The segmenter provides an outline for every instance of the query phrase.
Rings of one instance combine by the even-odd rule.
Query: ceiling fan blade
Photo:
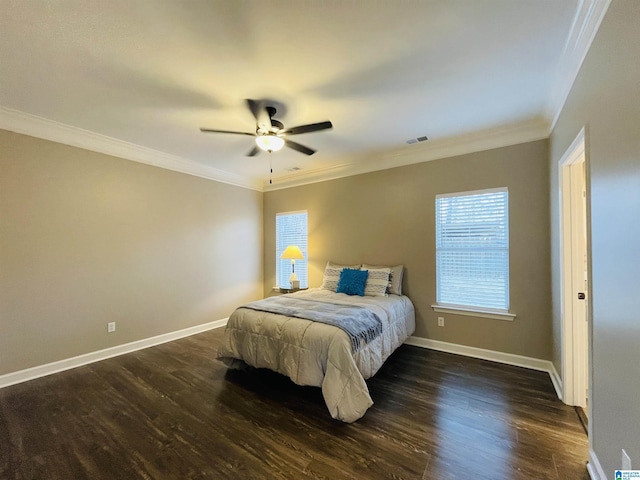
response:
[[[255,136],[255,134],[253,133],[243,132],[233,131],[221,130],[204,128],[200,128],[201,133],[202,132],[209,133],[220,133],[235,134],[242,135]]]
[[[246,156],[250,157],[255,156],[260,152],[260,148],[256,145],[257,146],[254,146],[252,150],[247,153]]]
[[[257,122],[258,120],[259,122],[259,115],[261,114],[261,110],[264,110],[261,106],[260,102],[257,101],[252,99],[246,99],[246,102],[249,109],[253,115]]]
[[[331,129],[333,127],[331,121],[322,122],[311,124],[303,125],[287,129],[281,134],[293,135],[323,130],[327,129]]]
[[[246,99],[247,105],[256,120],[257,128],[263,131],[269,131],[272,126],[271,116],[269,112],[267,107],[262,103],[264,102],[251,99]]]
[[[304,154],[309,155],[313,155],[316,151],[312,149],[300,144],[287,139],[284,139],[285,143],[286,146]]]

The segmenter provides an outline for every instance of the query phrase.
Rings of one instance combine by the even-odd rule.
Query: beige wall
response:
[[[292,188],[264,193],[265,247],[264,264],[265,296],[275,283],[275,213],[307,209],[309,228],[310,287],[320,286],[326,260],[344,263],[405,264],[404,292],[414,301],[417,315],[417,336],[549,360],[551,353],[549,226],[548,141],[530,143]],[[437,327],[437,316],[430,307],[435,301],[435,194],[499,187],[509,187],[510,216],[511,280],[511,309],[518,317],[512,322],[445,314],[445,327]]]
[[[262,291],[262,194],[253,191],[0,130],[0,374],[7,373],[224,318],[240,303],[261,297]],[[117,321],[117,332],[107,335],[107,324],[111,321]]]
[[[633,469],[640,469],[640,241],[640,62],[637,57],[640,46],[640,3],[636,0],[613,0],[583,65],[551,136],[551,189],[553,238],[553,313],[555,341],[554,360],[557,369],[560,365],[560,316],[559,303],[560,293],[558,207],[557,193],[558,185],[557,164],[581,128],[586,125],[588,129],[587,150],[590,166],[592,260],[592,357],[591,408],[592,447],[607,475],[613,475],[614,469],[621,467],[621,448],[631,456]]]

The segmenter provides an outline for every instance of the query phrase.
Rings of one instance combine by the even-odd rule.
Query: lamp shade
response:
[[[291,245],[286,247],[280,258],[283,259],[293,259],[291,260],[300,259],[304,259],[304,257],[299,247],[297,246]]]
[[[279,151],[283,147],[285,142],[282,138],[272,134],[268,134],[264,135],[257,135],[255,138],[256,145],[263,150],[270,152],[275,151]]]

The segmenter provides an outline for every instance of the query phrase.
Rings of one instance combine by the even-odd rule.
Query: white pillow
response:
[[[403,265],[399,265],[390,267],[369,265],[370,264],[363,264],[361,269],[370,269],[389,268],[391,271],[388,288],[390,294],[402,295],[402,287],[403,273],[404,269]]]
[[[336,292],[341,273],[344,268],[348,268],[360,270],[361,265],[341,265],[335,264],[329,261],[326,265],[325,269],[322,284],[320,288]]]
[[[368,274],[365,286],[364,293],[365,296],[387,296],[389,281],[391,270],[388,268],[368,268]]]

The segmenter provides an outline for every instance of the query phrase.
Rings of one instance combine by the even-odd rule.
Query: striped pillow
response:
[[[378,268],[374,269],[368,269],[369,272],[365,286],[364,295],[367,296],[387,296],[387,292],[391,270],[388,268]]]
[[[402,291],[403,272],[404,268],[403,265],[397,265],[388,267],[391,271],[388,289],[388,293],[392,294],[401,295]],[[362,264],[362,269],[373,269],[388,268],[385,266],[378,266],[366,264]]]
[[[360,270],[360,265],[342,265],[334,264],[329,261],[326,265],[323,278],[323,282],[320,288],[336,292],[337,290],[338,284],[342,270],[345,268]]]

